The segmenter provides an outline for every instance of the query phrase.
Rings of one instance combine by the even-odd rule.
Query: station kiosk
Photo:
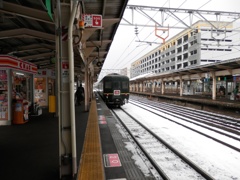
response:
[[[33,75],[37,73],[37,67],[36,65],[8,55],[0,55],[0,125],[23,124],[28,121],[28,115],[29,107],[33,101]]]

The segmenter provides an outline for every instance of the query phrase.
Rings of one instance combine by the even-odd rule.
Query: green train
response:
[[[98,91],[100,95],[103,99],[107,105],[112,105],[120,107],[126,103],[128,103],[129,97],[129,78],[126,76],[115,73],[111,74],[109,74],[104,77],[98,84]]]

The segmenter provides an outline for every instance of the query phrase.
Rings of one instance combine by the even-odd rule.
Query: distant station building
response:
[[[234,24],[230,22],[212,21],[208,22],[204,21],[199,21],[193,24],[191,29],[187,29],[179,33],[167,41],[142,57],[138,59],[131,64],[130,73],[130,78],[136,77],[140,75],[152,73],[156,74],[165,73],[171,71],[207,64],[226,60],[238,57],[240,56],[240,51],[236,47],[236,41],[239,40],[239,34],[234,29]]]

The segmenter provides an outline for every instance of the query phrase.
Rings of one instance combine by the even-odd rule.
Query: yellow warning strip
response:
[[[105,178],[103,163],[101,147],[100,134],[98,122],[98,118],[96,101],[94,98],[91,102],[91,106],[90,108],[87,127],[84,142],[83,151],[81,157],[79,169],[78,174],[78,180],[104,180]]]

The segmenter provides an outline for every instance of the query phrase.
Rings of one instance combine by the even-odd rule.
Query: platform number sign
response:
[[[121,165],[121,164],[118,154],[104,154],[103,156],[105,167],[120,167]]]

